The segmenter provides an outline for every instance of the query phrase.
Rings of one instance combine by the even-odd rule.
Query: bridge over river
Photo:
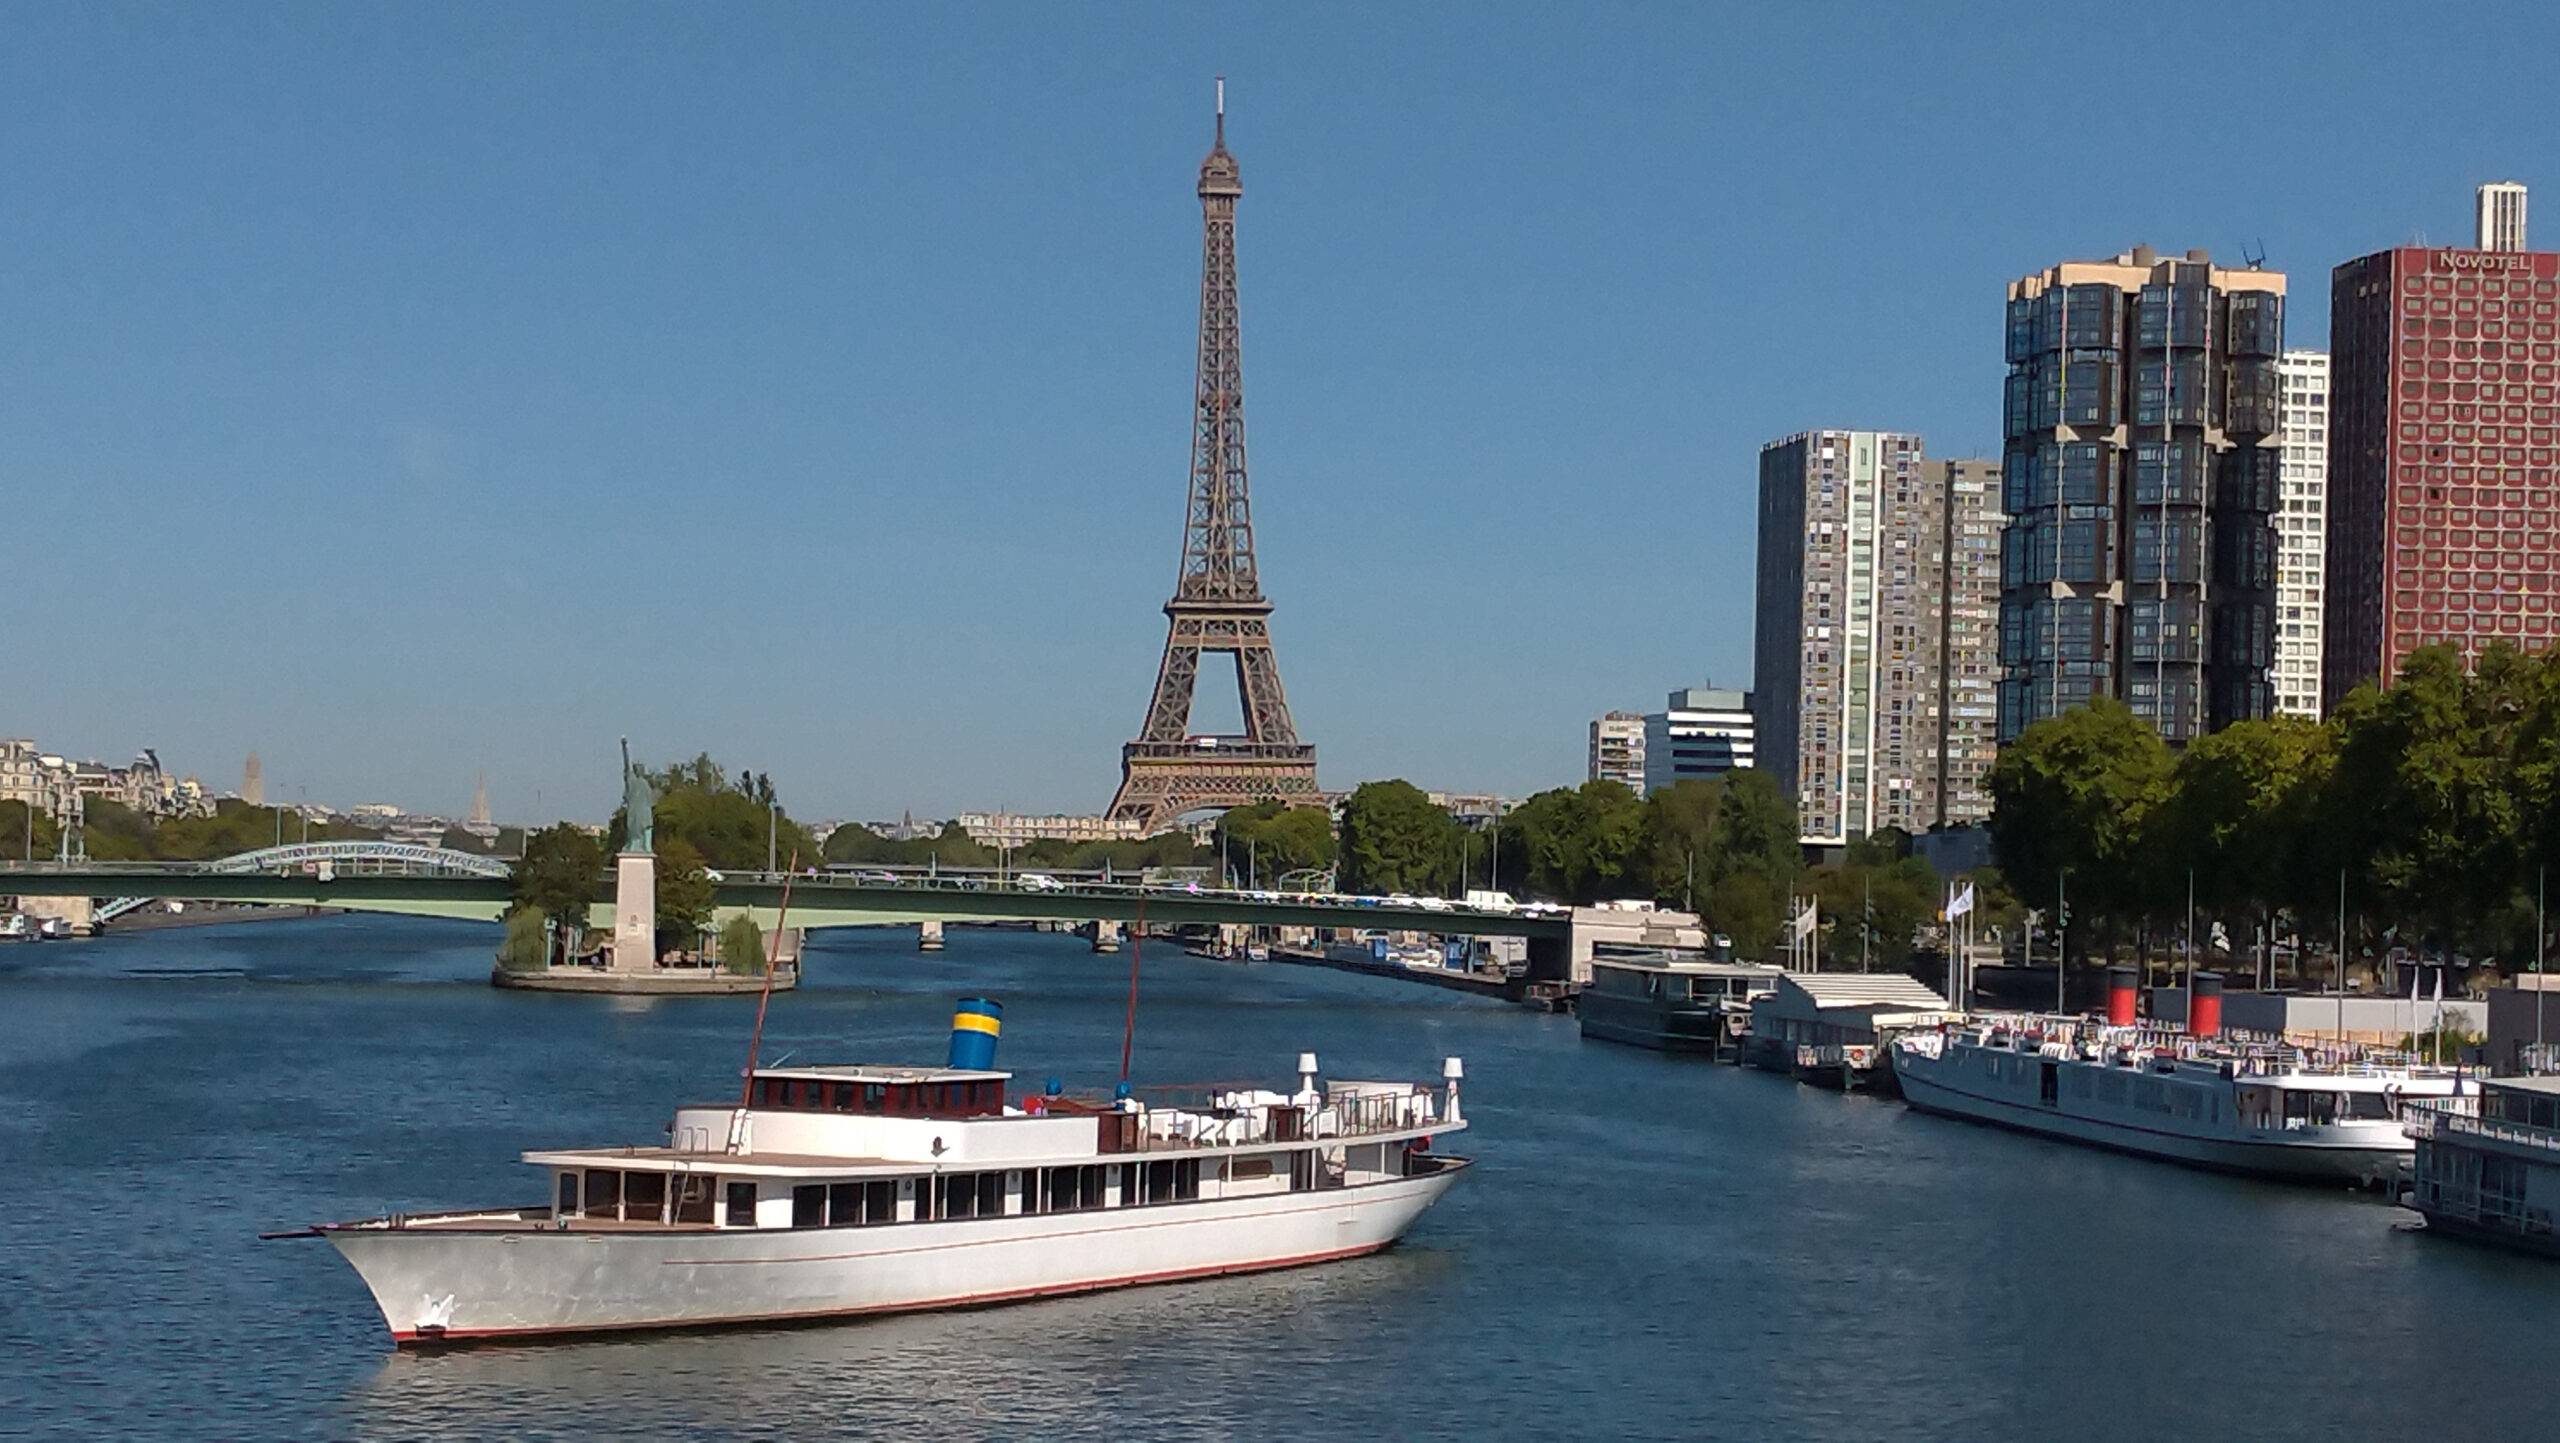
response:
[[[1359,929],[1528,938],[1534,973],[1549,956],[1560,961],[1573,936],[1574,916],[1564,909],[1471,907],[1432,899],[1383,899],[1202,888],[1186,885],[944,878],[726,872],[716,882],[715,908],[722,914],[745,912],[769,930],[780,923],[785,886],[789,886],[789,924],[806,928],[1006,921]],[[497,921],[512,900],[512,877],[504,861],[440,848],[340,841],[273,848],[212,862],[116,863],[78,860],[0,863],[0,895],[61,899],[100,918],[158,900],[303,906]],[[609,933],[613,923],[611,878],[600,876],[590,926]]]

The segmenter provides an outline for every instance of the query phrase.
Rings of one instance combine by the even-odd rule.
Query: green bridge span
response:
[[[1523,937],[1543,942],[1570,940],[1570,914],[1376,903],[1140,886],[1022,887],[975,882],[867,882],[832,875],[789,879],[789,924],[809,928],[963,922],[1032,921],[1315,927],[1415,931],[1452,935]],[[509,905],[513,886],[507,878],[358,872],[223,872],[204,865],[0,862],[0,894],[26,897],[135,898],[300,906],[497,921]],[[780,922],[785,879],[770,874],[728,875],[717,882],[715,904],[721,915],[745,912],[769,930]],[[590,925],[609,932],[613,922],[610,900],[594,904]],[[611,879],[599,878],[599,896],[611,897]]]

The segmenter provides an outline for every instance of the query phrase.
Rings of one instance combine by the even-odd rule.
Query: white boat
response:
[[[992,1069],[991,1004],[965,1003],[955,1026],[953,1067],[783,1066],[754,1068],[744,1103],[679,1106],[665,1145],[523,1153],[548,1179],[548,1205],[391,1216],[316,1227],[363,1277],[398,1344],[534,1338],[586,1332],[794,1321],[985,1304],[1325,1262],[1386,1249],[1469,1165],[1431,1149],[1433,1139],[1462,1129],[1459,1059],[1445,1061],[1445,1096],[1422,1083],[1318,1081],[1314,1055],[1303,1053],[1295,1091],[1224,1090],[1192,1106],[1004,1097],[1010,1074]]]
[[[2215,1170],[2286,1179],[2383,1187],[2410,1176],[2414,1148],[2400,1124],[2404,1104],[2478,1090],[2460,1071],[2359,1055],[2324,1055],[2272,1042],[2249,1042],[2087,1018],[2023,1015],[1977,1018],[1899,1037],[1892,1044],[1892,1061],[1905,1099],[1916,1109]]]

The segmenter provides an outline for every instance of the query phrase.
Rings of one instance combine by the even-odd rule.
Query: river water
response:
[[[1579,1039],[1574,1022],[1390,981],[1147,952],[1136,1052],[1140,1081],[1287,1080],[1304,1048],[1334,1076],[1436,1077],[1444,1054],[1466,1058],[1474,1171],[1389,1254],[1310,1270],[839,1326],[397,1355],[357,1278],[320,1242],[256,1242],[259,1230],[399,1210],[543,1200],[521,1148],[656,1140],[674,1102],[725,1095],[742,1061],[753,1001],[560,998],[496,992],[485,984],[492,927],[354,917],[178,930],[0,952],[0,1435],[251,1437],[1342,1437],[2122,1438],[2547,1437],[2559,1432],[2539,1370],[2560,1327],[2560,1268],[2395,1229],[2396,1210],[2355,1197],[2223,1179],[1914,1115],[1897,1105]],[[999,1066],[1099,1087],[1116,1075],[1129,961],[1059,936],[956,930],[942,955],[917,954],[911,931],[821,934],[804,990],[776,999],[765,1055],[938,1061],[954,996],[982,991],[1007,1005]]]

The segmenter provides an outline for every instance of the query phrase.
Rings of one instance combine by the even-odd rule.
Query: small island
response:
[[[527,835],[491,980],[498,987],[538,991],[640,995],[725,995],[790,989],[797,984],[801,933],[786,927],[771,937],[750,909],[717,909],[715,861],[740,866],[745,848],[760,844],[769,855],[786,839],[804,856],[806,831],[783,815],[768,778],[744,772],[734,781],[706,756],[654,773],[631,760],[627,738],[623,744],[624,805],[602,831],[563,822]],[[610,896],[606,886],[608,852],[612,858]]]

